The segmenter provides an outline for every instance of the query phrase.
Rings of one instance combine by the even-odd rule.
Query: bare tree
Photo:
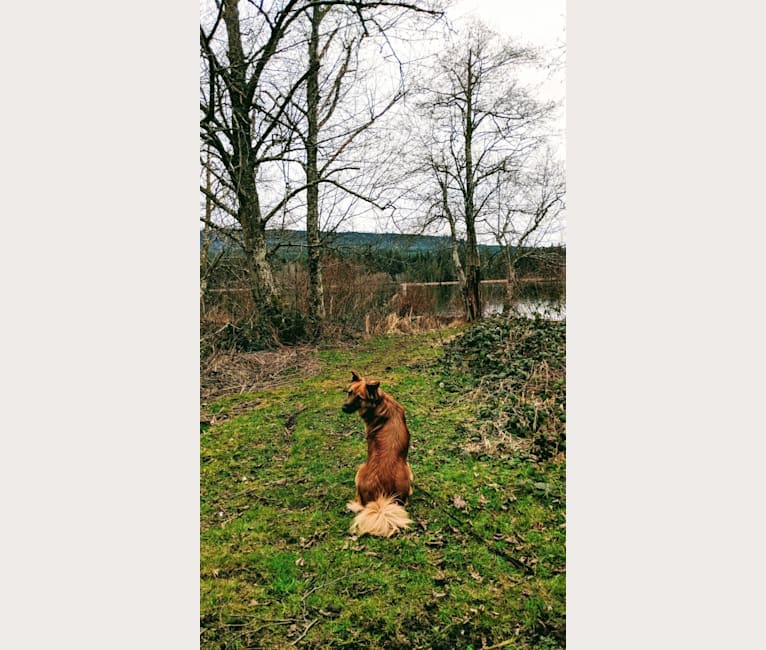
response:
[[[466,277],[459,251],[460,227],[459,219],[451,205],[450,198],[450,176],[448,167],[444,157],[436,158],[432,152],[418,153],[426,158],[426,162],[419,161],[413,176],[421,181],[419,189],[413,187],[412,194],[419,198],[418,204],[424,218],[420,220],[420,231],[424,232],[432,226],[447,223],[449,230],[451,260],[460,291],[466,317],[470,312],[471,308],[468,297]]]
[[[515,176],[514,181],[504,183],[504,188],[496,193],[496,214],[487,216],[485,222],[501,248],[506,263],[507,285],[504,309],[509,310],[516,292],[519,265],[523,260],[539,253],[540,246],[546,243],[550,244],[553,236],[562,226],[560,218],[565,209],[566,182],[563,165],[556,160],[550,148],[546,148],[542,157],[533,168]]]
[[[244,252],[255,302],[269,319],[280,316],[281,304],[268,256],[266,229],[271,220],[280,216],[286,221],[287,208],[305,194],[309,264],[311,279],[311,317],[319,323],[324,316],[323,294],[320,263],[319,184],[329,184],[357,198],[372,200],[370,196],[345,184],[340,174],[349,169],[338,164],[356,139],[381,114],[374,109],[366,120],[346,124],[345,134],[339,127],[328,137],[321,136],[343,98],[343,81],[349,72],[352,55],[357,51],[362,37],[350,35],[350,26],[365,37],[374,29],[385,38],[390,23],[382,19],[388,11],[439,15],[438,1],[294,0],[247,2],[221,0],[200,27],[203,74],[201,109],[202,141],[215,155],[206,165],[214,178],[199,187],[212,205],[231,224]],[[320,29],[328,15],[344,15],[343,19],[332,24],[324,39]],[[341,65],[323,76],[320,66],[334,55]],[[302,165],[305,178],[296,182],[291,168]],[[348,37],[336,48],[336,35]],[[304,87],[306,96],[305,105],[298,101]],[[300,52],[308,52],[308,61],[304,65]],[[329,83],[329,89],[321,93],[323,83]],[[206,209],[208,224],[214,222]]]
[[[374,181],[380,175],[371,172],[369,163],[373,158],[379,171],[384,167],[386,156],[373,146],[369,137],[374,131],[374,125],[404,96],[404,80],[400,70],[398,81],[384,88],[375,77],[376,64],[370,62],[385,53],[395,60],[397,55],[389,37],[406,16],[414,14],[432,17],[441,15],[437,4],[393,2],[385,3],[318,4],[310,9],[305,104],[294,100],[299,116],[293,124],[295,132],[302,141],[306,154],[303,166],[306,185],[306,225],[309,280],[309,316],[316,336],[320,334],[325,312],[321,264],[322,228],[320,209],[320,186],[324,186],[326,195],[333,196],[328,203],[349,205],[362,201],[382,211],[386,206],[379,202]],[[377,49],[375,55],[363,49],[364,42]],[[330,223],[329,215],[324,214],[324,223]]]
[[[200,40],[206,85],[202,87],[201,109],[201,134],[203,142],[215,153],[217,164],[207,167],[215,170],[217,183],[223,192],[214,194],[207,186],[200,189],[217,208],[235,220],[250,277],[253,297],[268,320],[279,316],[281,308],[271,267],[267,258],[266,225],[289,197],[284,195],[275,205],[265,206],[259,181],[262,166],[278,161],[288,153],[279,136],[280,117],[304,78],[290,79],[279,85],[270,82],[268,64],[275,59],[291,25],[298,17],[299,0],[275,1],[266,9],[264,3],[247,5],[247,16],[240,15],[238,0],[222,0],[206,26],[200,26]]]
[[[536,54],[531,50],[501,39],[484,25],[474,22],[438,60],[435,75],[424,85],[420,113],[430,121],[431,127],[421,145],[425,150],[421,167],[439,187],[442,207],[440,213],[449,223],[453,239],[456,232],[455,223],[459,219],[465,228],[466,250],[463,268],[464,281],[456,267],[463,291],[468,321],[481,318],[481,273],[477,228],[493,198],[513,172],[522,169],[525,160],[541,141],[540,127],[554,107],[550,104],[536,101],[518,81],[514,73],[518,67],[535,62]]]

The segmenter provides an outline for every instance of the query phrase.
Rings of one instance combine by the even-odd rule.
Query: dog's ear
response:
[[[361,380],[362,379],[361,377],[356,371],[352,370],[351,369],[352,378],[352,382],[357,382]]]
[[[374,401],[378,399],[378,390],[380,385],[380,381],[370,381],[366,383],[367,392],[370,400]]]

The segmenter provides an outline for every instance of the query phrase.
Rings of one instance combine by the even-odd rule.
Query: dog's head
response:
[[[341,409],[346,413],[353,413],[361,409],[363,411],[376,406],[380,401],[379,387],[380,381],[367,381],[356,372],[352,370],[352,381],[348,388],[347,397]]]

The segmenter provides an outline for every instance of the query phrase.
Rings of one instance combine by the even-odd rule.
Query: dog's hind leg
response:
[[[408,496],[411,496],[413,493],[413,485],[414,477],[410,466],[408,462],[407,464],[407,468],[409,476],[409,489]]]
[[[359,477],[366,464],[362,464],[359,468],[355,476],[354,483],[355,481],[355,497],[354,501],[347,503],[347,508],[351,511],[357,513],[364,509],[364,508],[359,490]]]

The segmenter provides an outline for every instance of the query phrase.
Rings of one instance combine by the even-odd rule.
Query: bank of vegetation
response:
[[[341,233],[329,241],[322,259],[326,305],[321,342],[331,344],[368,334],[407,331],[445,325],[465,317],[459,287],[450,285],[420,287],[417,283],[455,283],[457,279],[449,245],[445,238],[361,233]],[[223,351],[250,352],[319,341],[308,326],[309,302],[309,269],[301,232],[285,231],[271,233],[269,257],[283,304],[280,319],[264,321],[261,304],[254,299],[245,260],[237,248],[218,238],[212,240],[201,293],[201,331],[203,360]],[[484,307],[492,301],[512,306],[516,299],[538,299],[554,302],[563,298],[566,249],[558,245],[526,251],[517,268],[517,287],[512,300],[508,301],[505,285],[485,286],[482,297]],[[506,262],[498,246],[482,246],[481,277],[504,280]]]

